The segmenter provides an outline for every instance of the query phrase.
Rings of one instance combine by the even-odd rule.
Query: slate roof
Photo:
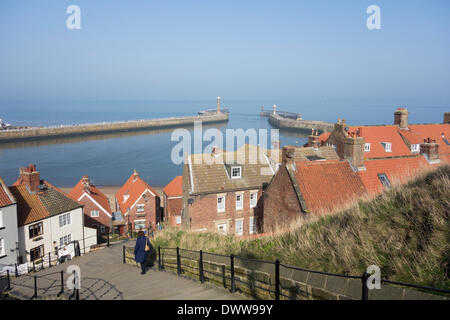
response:
[[[294,161],[305,161],[326,160],[339,160],[339,157],[335,150],[332,146],[322,146],[318,148],[308,147],[304,147],[288,146],[286,147],[291,147],[295,149],[294,156]],[[282,156],[282,151],[280,148],[278,155],[277,161],[281,164]],[[271,150],[268,151],[269,156],[273,157],[271,154]]]
[[[291,177],[294,176],[298,187],[298,191],[302,194],[297,194],[301,203],[302,201],[306,204],[306,208],[302,208],[305,212],[310,212],[314,214],[320,214],[330,212],[340,207],[349,201],[354,200],[366,194],[366,190],[361,179],[356,172],[354,172],[347,161],[326,160],[328,161],[296,161],[295,166],[296,170],[289,169]]]
[[[111,211],[109,201],[107,196],[97,188],[94,184],[90,183],[89,186],[89,192],[90,190],[89,196],[93,198],[102,208],[110,214],[111,214]],[[72,198],[73,200],[78,201],[79,198],[85,193],[83,181],[83,177],[73,188],[69,193],[68,196]]]
[[[10,187],[10,189],[17,201],[18,213],[18,225],[21,226],[31,223],[56,215],[82,207],[81,204],[68,197],[58,189],[53,187],[53,186],[45,181],[43,181],[45,188],[35,193],[30,193],[30,192],[25,184],[20,184]]]
[[[9,189],[3,179],[0,176],[0,207],[5,207],[10,205],[16,203],[16,201],[12,195]]]
[[[176,177],[164,187],[163,192],[168,196],[182,196],[183,192],[182,190],[183,178],[182,176],[178,176]]]
[[[230,152],[219,150],[217,156],[213,156],[210,154],[194,154],[190,156],[188,160],[189,180],[188,182],[191,193],[197,194],[202,193],[218,193],[227,191],[253,189],[262,188],[262,184],[269,182],[274,173],[266,157],[262,156],[262,161],[258,161],[258,146],[246,145],[235,151]],[[228,171],[234,165],[241,166],[241,178],[231,179]],[[266,150],[261,148],[262,153],[266,154]]]

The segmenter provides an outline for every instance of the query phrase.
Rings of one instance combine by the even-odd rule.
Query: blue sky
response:
[[[36,0],[32,1],[0,0],[0,101],[28,100],[32,101],[53,100],[203,100],[220,95],[230,100],[272,99],[385,103],[396,105],[417,105],[450,106],[450,1],[398,0],[394,1],[366,0],[293,1],[213,0],[169,1],[132,0]],[[366,8],[372,4],[380,5],[382,29],[369,31],[366,27]],[[66,25],[66,9],[71,3],[81,7],[81,30],[67,30]]]

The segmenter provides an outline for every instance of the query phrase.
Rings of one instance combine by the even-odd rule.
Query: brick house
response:
[[[181,217],[183,202],[183,181],[182,176],[177,176],[163,188],[163,193],[164,217],[164,221],[168,222],[170,226],[181,226]]]
[[[219,232],[224,234],[247,235],[258,233],[263,229],[260,224],[263,207],[260,199],[262,194],[263,184],[267,184],[275,172],[267,156],[267,152],[256,146],[246,145],[234,152],[228,152],[213,148],[212,154],[197,154],[186,156],[183,172],[183,201],[182,224],[183,228],[195,231]],[[255,156],[261,154],[261,161],[256,161]]]
[[[297,148],[289,146],[282,148],[282,162],[279,169],[264,192],[263,198],[264,202],[264,209],[263,220],[264,232],[273,232],[280,228],[284,228],[290,225],[294,219],[307,215],[320,215],[340,208],[348,203],[366,194],[366,190],[361,179],[347,161],[318,159],[296,161],[295,153],[301,153],[305,148]]]
[[[111,232],[111,223],[112,215],[109,202],[108,197],[103,193],[93,184],[91,182],[88,176],[83,176],[81,180],[75,185],[68,195],[73,199],[84,205],[83,211],[84,213],[84,222],[85,226],[97,229],[99,233]]]
[[[97,242],[95,229],[84,227],[83,216],[83,205],[69,197],[63,192],[46,181],[40,178],[40,173],[36,170],[36,166],[31,164],[25,168],[20,168],[20,178],[9,188],[17,202],[17,211],[19,247],[19,257],[20,263],[38,260],[42,258],[47,259],[49,252],[52,260],[56,254],[55,250],[64,247],[73,242],[79,253],[89,252],[91,245],[95,245]]]
[[[140,177],[135,169],[134,172],[126,182],[115,195],[116,210],[120,211],[125,221],[125,232],[133,231],[146,230],[151,229],[156,230],[156,227],[161,218],[160,213],[160,198],[157,192],[152,188]]]

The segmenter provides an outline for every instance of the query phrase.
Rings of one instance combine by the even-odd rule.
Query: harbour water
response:
[[[175,176],[182,174],[182,165],[173,164],[171,160],[172,148],[178,143],[170,141],[173,129],[136,132],[130,132],[14,143],[0,145],[0,174],[9,185],[17,178],[19,167],[35,163],[43,178],[60,187],[71,187],[84,175],[89,175],[94,183],[100,186],[119,185],[123,184],[135,168],[149,184],[155,186],[163,186]],[[9,123],[16,125],[30,125],[39,126],[157,118],[188,115],[194,115],[200,110],[214,108],[214,101],[125,101],[117,102],[0,102],[0,118]],[[204,126],[205,130],[212,127],[220,129],[225,137],[225,129],[272,129],[267,119],[258,115],[263,104],[266,109],[276,103],[280,110],[299,112],[306,119],[334,122],[340,117],[345,118],[350,125],[367,124],[392,124],[395,105],[355,105],[343,103],[328,103],[309,101],[223,101],[230,111],[230,117],[227,123]],[[444,111],[449,111],[449,107],[417,106],[406,106],[410,112],[410,123],[441,123]],[[307,133],[280,130],[280,145],[293,144],[301,145],[306,142]],[[192,135],[193,127],[188,128]],[[205,141],[204,146],[211,142]]]

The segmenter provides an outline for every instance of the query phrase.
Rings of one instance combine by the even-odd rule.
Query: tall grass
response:
[[[450,267],[450,165],[445,165],[433,171],[427,172],[407,184],[397,186],[372,199],[365,199],[337,213],[295,221],[289,229],[278,230],[278,234],[255,239],[243,240],[238,237],[207,233],[196,233],[167,229],[160,233],[153,243],[157,246],[178,246],[182,248],[243,256],[268,260],[280,259],[282,263],[324,271],[360,275],[372,264],[379,265],[384,278],[450,289],[449,271]]]

